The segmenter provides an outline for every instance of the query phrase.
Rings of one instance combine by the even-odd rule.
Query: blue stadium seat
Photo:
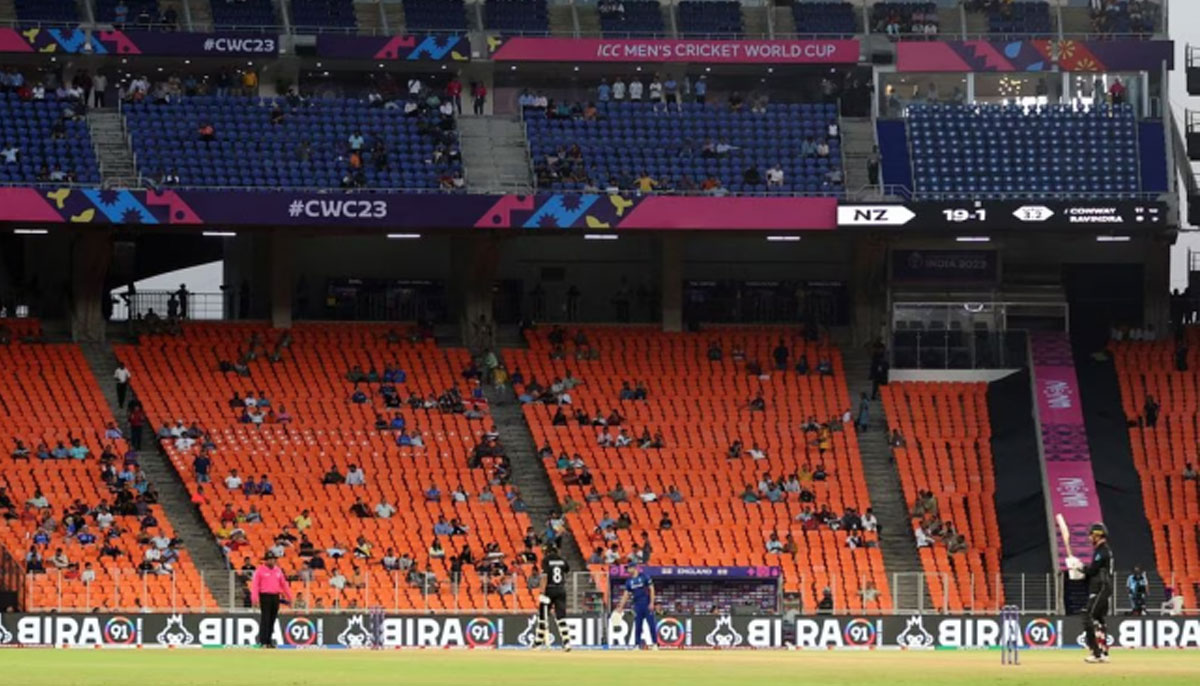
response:
[[[411,33],[415,31],[452,31],[465,32],[467,28],[464,0],[403,0],[407,32]]]
[[[1027,108],[1015,105],[933,105],[912,105],[907,112],[917,192],[952,199],[981,196],[996,199],[1018,194],[1084,196],[1109,196],[1139,192],[1136,121],[1130,105],[1104,106],[1093,109],[1057,104]]]
[[[1001,7],[991,7],[988,14],[989,32],[1004,34],[1046,34],[1052,32],[1052,27],[1049,3],[1044,0],[1018,0]]]
[[[31,183],[37,181],[41,169],[52,170],[56,166],[73,173],[77,182],[96,184],[101,180],[86,121],[68,121],[65,125],[65,136],[60,139],[52,138],[51,130],[64,108],[64,104],[53,100],[26,102],[19,100],[14,93],[1,93],[0,98],[0,150],[14,146],[20,149],[19,162],[15,164],[0,163],[0,183]]]
[[[557,119],[527,112],[526,123],[531,150],[535,163],[561,148],[579,145],[587,174],[600,187],[613,178],[645,172],[659,180],[668,180],[674,188],[680,186],[685,175],[698,186],[709,175],[716,176],[732,192],[766,192],[766,185],[744,186],[743,171],[755,164],[761,174],[777,163],[785,172],[783,192],[836,194],[842,190],[842,184],[827,182],[827,173],[841,169],[841,153],[838,139],[829,140],[830,154],[826,159],[801,155],[803,143],[827,138],[829,124],[838,122],[836,105],[823,103],[770,104],[763,113],[732,113],[727,106],[684,103],[679,114],[656,112],[651,102],[627,103],[598,103],[599,120]],[[722,158],[704,158],[700,151],[705,142],[726,140],[737,149]],[[554,182],[553,190],[581,190],[584,183]]]
[[[42,22],[63,23],[75,23],[79,21],[77,6],[75,0],[14,0],[14,7],[18,21],[24,24],[30,24]]]
[[[258,31],[265,27],[274,27],[280,25],[271,0],[245,0],[241,2],[227,2],[223,0],[212,0],[211,4],[214,27],[225,30],[235,30]]]
[[[858,11],[851,3],[839,0],[795,0],[792,6],[796,32],[800,34],[831,34],[852,35],[856,33],[858,25],[857,17]]]
[[[459,162],[436,165],[431,162],[437,144],[432,136],[419,131],[420,117],[405,117],[402,110],[368,106],[362,100],[325,98],[309,100],[292,110],[283,99],[248,97],[195,96],[173,104],[140,103],[126,106],[125,112],[139,167],[144,175],[155,176],[175,168],[184,186],[338,187],[348,168],[348,138],[357,130],[367,139],[367,150],[376,137],[386,144],[388,165],[378,170],[369,151],[363,165],[367,188],[437,189],[439,175],[462,170]],[[216,139],[208,144],[198,139],[197,128],[207,121],[216,129]],[[277,101],[287,114],[281,125],[270,124],[270,109]],[[301,154],[301,145],[306,143],[311,147],[307,155]],[[456,142],[447,149],[458,150]]]
[[[682,36],[740,36],[743,31],[741,3],[736,0],[681,0],[678,4],[678,30]]]
[[[939,25],[940,21],[938,14],[937,3],[931,2],[892,1],[880,1],[871,6],[870,21],[874,31],[881,33],[887,33],[886,26],[894,19],[898,21],[900,34],[914,33],[923,34],[922,27],[930,24]]]
[[[155,23],[160,15],[158,4],[157,0],[96,0],[95,9],[95,15],[98,22],[115,22],[117,17],[116,8],[123,3],[127,11],[126,24],[138,24],[143,23],[140,18],[149,16],[149,21],[144,23]]]
[[[357,21],[352,0],[291,0],[291,22],[294,27],[302,27],[309,30],[323,28],[348,29],[357,27]]]
[[[544,34],[549,32],[549,22],[546,0],[485,0],[485,25],[487,29],[507,33],[523,33]]]
[[[606,36],[635,36],[662,35],[666,32],[661,3],[657,0],[625,0],[619,4],[625,11],[605,11],[605,0],[601,0],[598,6],[601,28]]]

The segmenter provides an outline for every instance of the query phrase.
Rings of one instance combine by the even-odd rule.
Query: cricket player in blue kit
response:
[[[618,616],[622,613],[627,602],[632,598],[633,602],[634,616],[633,628],[636,644],[639,648],[643,647],[643,635],[641,629],[644,622],[648,626],[653,647],[657,647],[657,628],[654,614],[655,592],[652,580],[648,575],[640,571],[635,563],[627,566],[629,577],[624,584],[624,592],[614,613]]]

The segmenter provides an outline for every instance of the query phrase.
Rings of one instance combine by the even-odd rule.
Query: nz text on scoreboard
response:
[[[936,229],[958,230],[971,229],[1094,229],[1105,230],[1112,229],[1165,228],[1169,219],[1165,202],[1124,200],[1116,201],[1053,201],[1017,201],[918,202],[906,204],[858,204],[840,205],[838,209],[838,227],[887,228],[919,230]]]

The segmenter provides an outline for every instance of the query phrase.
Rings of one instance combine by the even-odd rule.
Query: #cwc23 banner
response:
[[[842,648],[977,649],[995,648],[1012,635],[1025,649],[1083,648],[1083,626],[1080,616],[1029,615],[1005,625],[999,617],[925,615],[873,617],[834,616],[785,618],[781,616],[753,617],[722,615],[663,615],[658,620],[658,644],[663,647],[734,649],[838,649]],[[481,615],[384,615],[378,623],[367,613],[321,614],[286,614],[280,617],[275,628],[276,644],[286,648],[446,648],[519,649],[532,647],[536,621],[533,614]],[[258,634],[258,617],[252,614],[45,614],[0,614],[0,647],[157,647],[252,646]],[[1109,619],[1110,645],[1119,648],[1200,648],[1200,617],[1113,617]],[[635,643],[628,621],[609,625],[607,618],[592,615],[567,618],[571,636],[578,647],[627,648]]]

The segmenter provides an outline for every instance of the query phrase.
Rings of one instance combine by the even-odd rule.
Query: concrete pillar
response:
[[[103,303],[106,277],[112,254],[112,235],[110,231],[88,229],[76,233],[71,239],[71,267],[69,319],[72,339],[77,342],[103,342],[106,326]]]
[[[493,317],[493,287],[496,277],[501,247],[501,239],[491,234],[472,234],[454,237],[451,244],[451,265],[452,277],[450,285],[452,316],[456,316],[464,345],[471,346],[472,323],[483,317],[490,321]]]
[[[293,275],[295,258],[294,253],[294,242],[284,235],[282,229],[277,229],[267,237],[268,245],[268,265],[270,288],[270,299],[269,304],[271,325],[275,328],[290,328],[292,324],[294,281]]]
[[[851,298],[853,335],[852,340],[855,346],[862,345],[882,335],[883,328],[889,320],[886,308],[888,243],[883,234],[865,233],[855,237],[852,260]]]
[[[684,245],[684,236],[674,233],[667,233],[661,236],[661,266],[660,270],[661,284],[662,329],[666,332],[681,332],[684,327],[683,315]]]
[[[1144,260],[1144,286],[1143,290],[1144,304],[1144,318],[1146,323],[1153,326],[1160,335],[1165,335],[1169,328],[1170,316],[1169,294],[1170,290],[1170,254],[1171,248],[1170,239],[1165,236],[1157,235],[1146,239],[1146,252]]]

